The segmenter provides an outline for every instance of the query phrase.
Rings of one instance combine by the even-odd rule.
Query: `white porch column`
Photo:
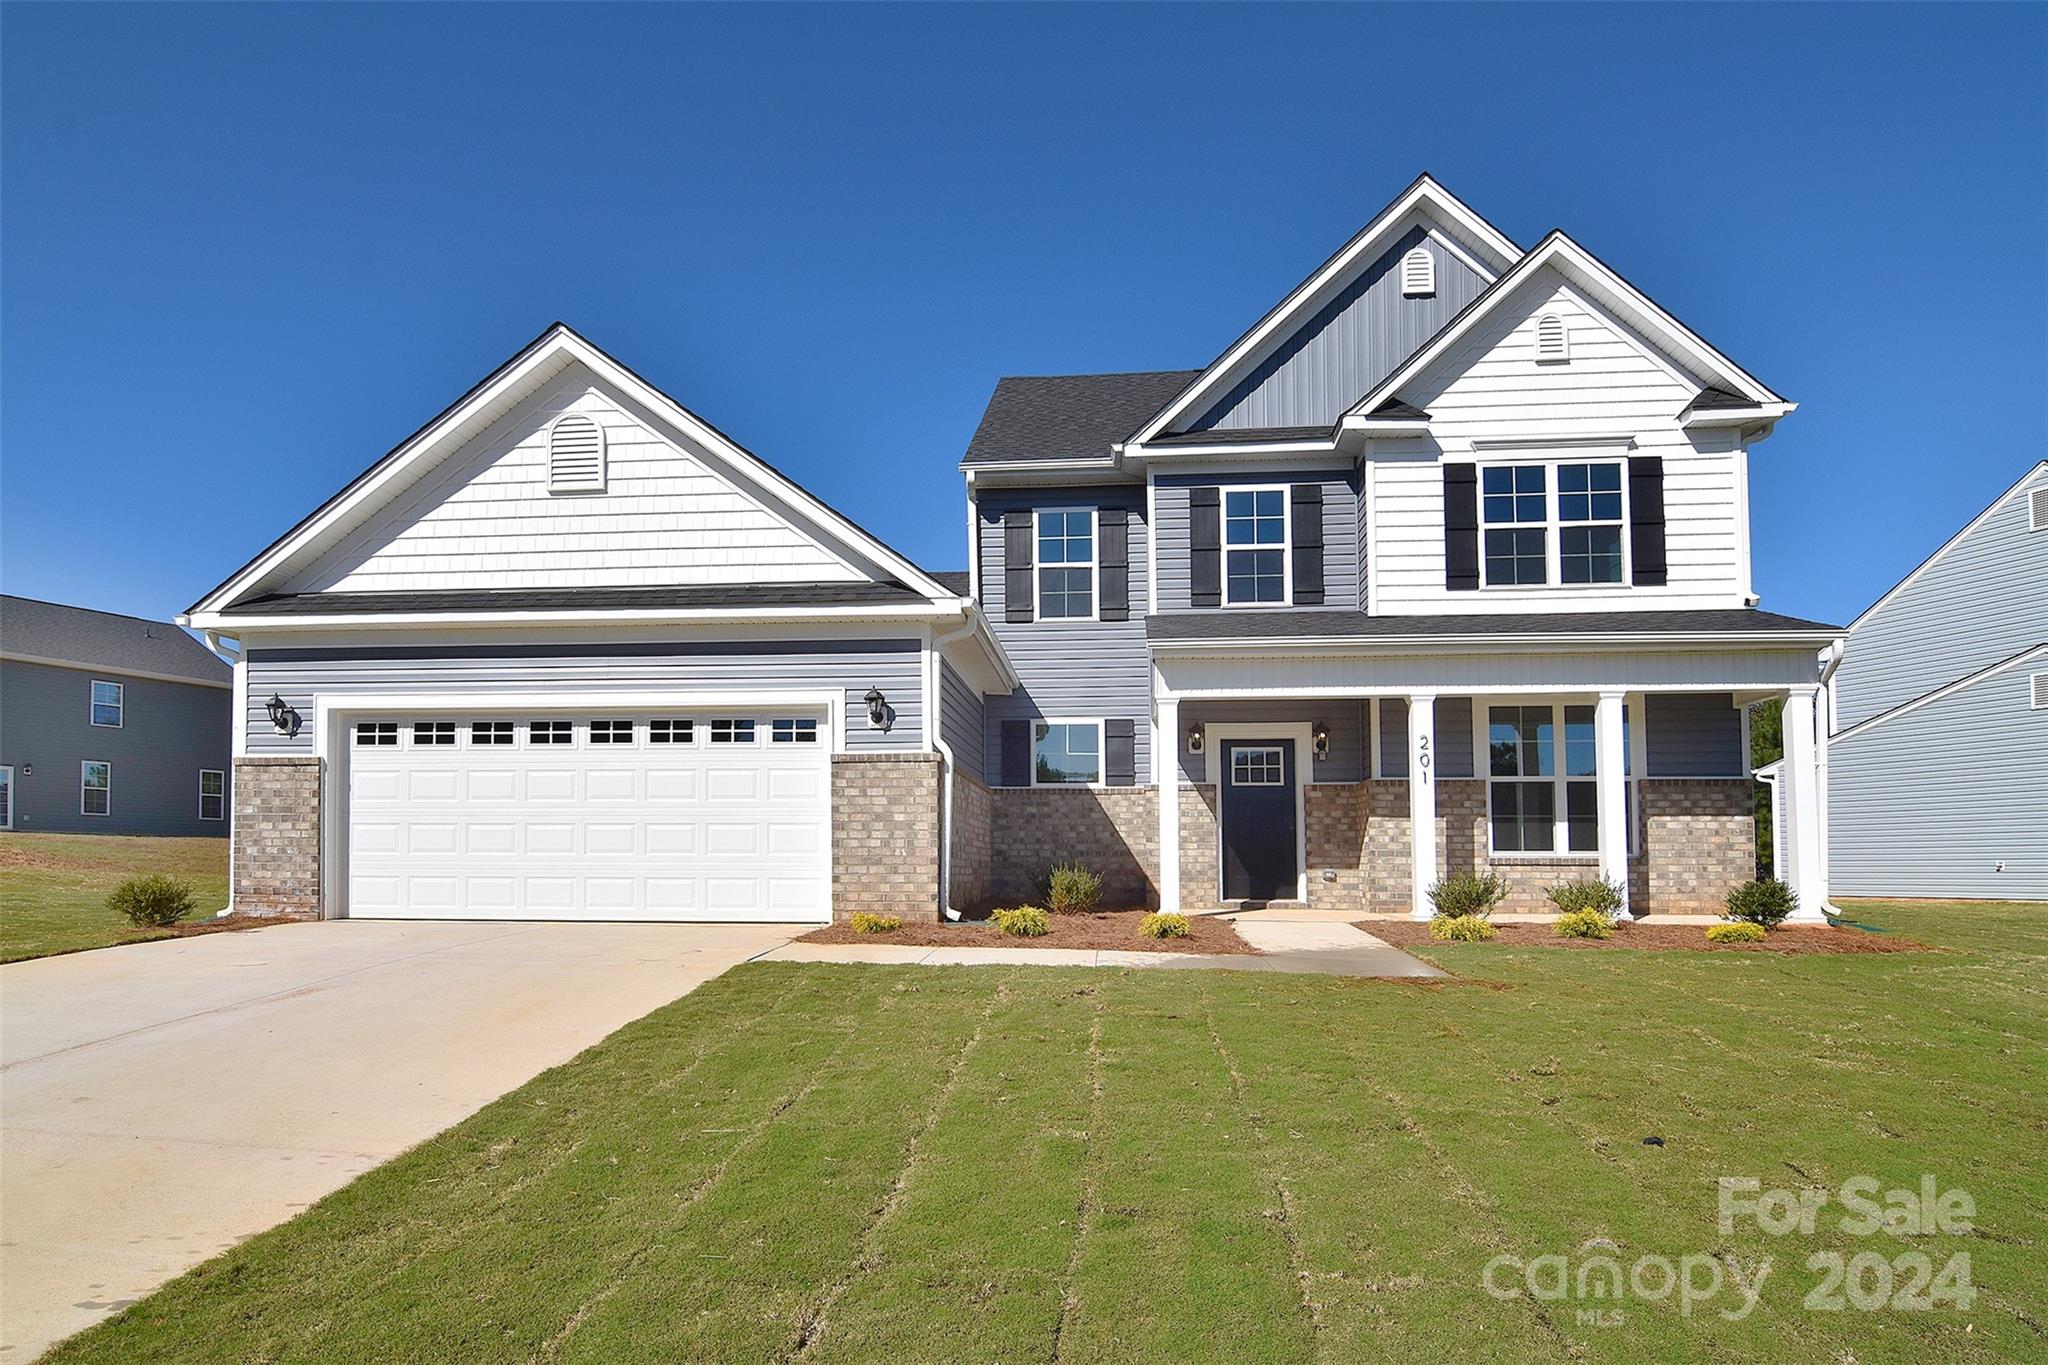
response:
[[[1616,917],[1625,921],[1633,918],[1628,889],[1628,820],[1624,720],[1626,712],[1626,693],[1618,691],[1603,691],[1598,695],[1595,711],[1595,754],[1599,867],[1601,876],[1621,888],[1622,904]]]
[[[1410,804],[1412,872],[1411,877],[1411,918],[1428,921],[1433,912],[1428,890],[1436,879],[1437,855],[1435,821],[1436,802],[1434,726],[1435,695],[1425,693],[1408,696],[1408,773]]]
[[[1797,895],[1798,903],[1792,922],[1823,923],[1828,895],[1817,738],[1817,714],[1814,688],[1790,691],[1783,704],[1782,723],[1784,754],[1778,790],[1787,805],[1783,825],[1787,846],[1783,851],[1779,874]]]
[[[1180,742],[1177,699],[1162,697],[1155,700],[1157,735],[1154,756],[1157,780],[1159,834],[1159,886],[1161,911],[1174,912],[1180,910],[1179,849],[1180,812],[1178,755]]]

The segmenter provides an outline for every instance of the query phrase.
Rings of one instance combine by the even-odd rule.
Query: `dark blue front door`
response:
[[[1299,894],[1299,875],[1294,743],[1290,740],[1230,740],[1220,746],[1223,899],[1230,900],[1295,899]]]

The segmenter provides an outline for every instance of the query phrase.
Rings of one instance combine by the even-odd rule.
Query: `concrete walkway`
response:
[[[1425,978],[1444,976],[1442,971],[1347,924],[1260,918],[1253,922],[1237,921],[1239,931],[1262,955],[1168,953],[1143,951],[1009,947],[789,943],[763,955],[761,960],[902,965],[1012,965],[1225,970],[1306,973],[1364,977]]]
[[[803,926],[447,923],[342,921],[138,944],[4,966],[0,980],[0,1363],[17,1365],[230,1245],[278,1222],[635,1019],[804,930]]]

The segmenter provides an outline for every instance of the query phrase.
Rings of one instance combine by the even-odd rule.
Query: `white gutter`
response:
[[[1512,652],[1521,646],[1554,649],[1576,646],[1581,649],[1628,648],[1678,648],[1712,645],[1775,646],[1786,648],[1831,644],[1839,637],[1815,632],[1707,632],[1683,634],[1573,633],[1550,632],[1507,635],[1489,634],[1185,638],[1149,641],[1153,655],[1219,652],[1250,655],[1311,651],[1321,654],[1373,654],[1453,647]]]
[[[955,756],[942,734],[941,715],[942,647],[952,642],[964,638],[976,630],[980,624],[971,608],[958,629],[932,638],[928,646],[927,659],[925,722],[933,748],[941,757],[941,799],[939,855],[939,904],[944,917],[951,920],[961,919],[960,911],[951,903],[950,891],[953,829],[952,812]]]
[[[272,616],[195,612],[175,618],[176,624],[198,630],[315,630],[333,627],[427,625],[458,627],[476,625],[521,625],[702,624],[853,620],[941,622],[957,617],[959,597],[948,593],[945,598],[921,604],[735,609],[679,609],[489,610],[425,612],[310,613]]]

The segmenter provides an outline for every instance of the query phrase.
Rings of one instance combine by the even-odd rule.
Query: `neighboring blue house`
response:
[[[2037,465],[1850,625],[1844,658],[1830,685],[1832,734],[1826,768],[1833,889],[1849,895],[2048,900],[2048,461]]]
[[[232,672],[229,666],[176,625],[11,596],[0,597],[0,829],[39,832],[226,837],[229,828]]]

